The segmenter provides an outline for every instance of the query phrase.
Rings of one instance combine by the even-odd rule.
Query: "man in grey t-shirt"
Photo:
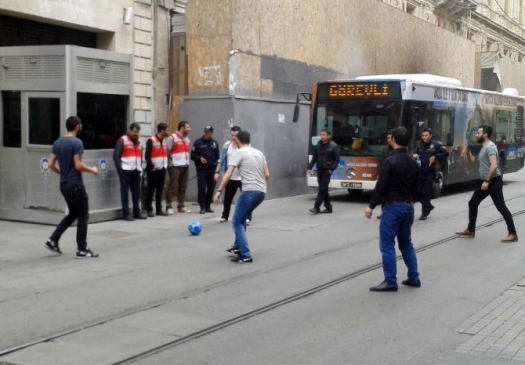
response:
[[[498,167],[498,153],[496,145],[490,139],[492,132],[492,128],[487,125],[480,126],[476,135],[477,142],[483,145],[479,155],[479,160],[480,182],[474,191],[472,197],[469,202],[469,223],[466,231],[456,232],[460,237],[471,238],[475,238],[475,230],[479,204],[488,196],[490,195],[496,207],[503,217],[507,225],[508,233],[507,237],[501,240],[503,243],[517,242],[518,238],[512,215],[506,206],[502,190],[503,184],[501,173]]]
[[[235,169],[238,169],[241,178],[242,186],[242,191],[240,196],[237,201],[233,221],[233,228],[235,235],[235,241],[233,246],[227,251],[238,256],[231,260],[232,262],[245,263],[249,263],[253,262],[248,245],[246,234],[246,220],[252,213],[255,208],[261,204],[265,197],[267,189],[267,182],[270,175],[264,154],[260,151],[250,146],[250,134],[246,131],[240,131],[237,137],[238,151],[228,160],[228,169],[225,174],[214,197],[214,203],[218,205],[221,192],[228,182]]]

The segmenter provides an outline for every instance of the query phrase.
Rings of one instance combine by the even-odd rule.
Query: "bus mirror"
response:
[[[299,114],[299,104],[296,104],[294,109],[293,122],[293,123],[297,123],[298,122]]]

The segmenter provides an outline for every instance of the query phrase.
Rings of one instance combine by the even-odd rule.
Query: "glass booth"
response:
[[[125,134],[132,114],[131,107],[133,84],[132,55],[74,46],[58,46],[0,47],[0,192],[0,219],[52,224],[58,223],[66,213],[67,207],[59,189],[59,176],[51,172],[47,163],[53,142],[65,133],[65,120],[72,115],[80,116],[83,124],[83,131],[79,137],[83,140],[85,151],[82,159],[88,166],[97,165],[100,171],[100,176],[84,173],[83,178],[89,196],[90,222],[119,218],[121,209],[119,183],[112,159],[113,149],[116,139]]]

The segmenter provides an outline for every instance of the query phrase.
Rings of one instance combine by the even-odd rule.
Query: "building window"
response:
[[[60,98],[36,98],[30,97],[28,100],[28,110],[29,144],[37,145],[52,145],[56,139],[58,139],[60,135]]]
[[[110,149],[114,148],[116,140],[126,132],[129,96],[125,95],[117,95],[86,93],[77,93],[77,115],[82,121],[82,131],[79,137],[83,142],[85,149]]]
[[[3,146],[8,147],[21,148],[21,91],[2,91],[3,125]]]

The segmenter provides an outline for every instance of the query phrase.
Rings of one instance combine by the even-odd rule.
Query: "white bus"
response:
[[[351,194],[375,187],[378,173],[377,168],[382,149],[386,146],[386,132],[396,126],[404,126],[410,131],[411,139],[408,149],[412,153],[420,139],[421,130],[429,126],[433,132],[433,139],[440,141],[449,153],[449,157],[438,166],[439,170],[434,189],[434,197],[438,197],[441,190],[445,185],[477,179],[479,163],[477,157],[481,148],[474,138],[479,125],[486,124],[493,127],[492,141],[498,146],[501,173],[518,171],[524,164],[524,154],[523,119],[525,98],[518,95],[515,89],[507,89],[500,93],[462,87],[460,80],[425,74],[383,75],[359,77],[353,80],[335,80],[315,83],[312,94],[305,96],[312,101],[311,107],[309,145],[309,159],[319,139],[320,130],[327,127],[332,133],[332,140],[339,145],[341,157],[339,167],[332,175],[330,187],[347,189]],[[307,177],[308,186],[317,187],[315,168],[313,174]],[[295,121],[298,117],[298,106],[296,106]]]

